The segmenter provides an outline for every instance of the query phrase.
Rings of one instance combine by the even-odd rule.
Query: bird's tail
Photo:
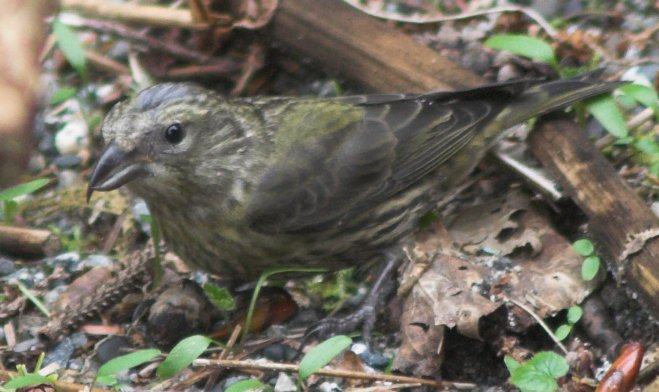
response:
[[[599,72],[594,72],[576,78],[539,83],[529,87],[522,93],[505,109],[497,117],[497,121],[503,130],[533,117],[545,114],[568,106],[582,100],[602,94],[628,83],[623,81],[605,82],[598,80]]]

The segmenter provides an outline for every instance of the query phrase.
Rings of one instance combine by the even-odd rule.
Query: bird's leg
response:
[[[303,348],[311,337],[316,336],[322,339],[332,335],[350,332],[361,325],[363,338],[366,344],[369,345],[372,331],[377,317],[377,310],[384,305],[386,301],[395,288],[394,272],[399,263],[400,257],[392,252],[385,252],[386,258],[375,281],[371,287],[367,295],[363,301],[355,311],[343,317],[330,317],[323,319],[309,327],[305,333],[300,347]]]

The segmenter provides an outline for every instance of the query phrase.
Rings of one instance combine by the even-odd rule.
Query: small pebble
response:
[[[389,364],[390,360],[386,357],[380,353],[376,352],[369,351],[365,351],[361,353],[360,352],[359,356],[364,362],[366,365],[376,369],[382,369],[386,368]]]
[[[12,260],[2,257],[0,257],[0,276],[6,276],[11,274],[15,272],[16,271],[15,266]]]
[[[295,359],[297,355],[297,350],[287,345],[279,343],[276,343],[269,346],[262,350],[261,355],[272,361],[277,362],[286,362],[291,361]]]
[[[368,347],[363,343],[356,343],[352,345],[350,350],[356,354],[359,355],[367,351],[368,349]]]
[[[36,174],[41,172],[46,166],[46,160],[44,156],[42,154],[38,153],[34,153],[30,158],[28,165],[28,170],[30,173],[34,173]]]
[[[321,392],[341,392],[342,390],[337,383],[331,382],[323,382],[323,383],[319,385],[317,390]]]
[[[297,390],[297,386],[295,381],[289,376],[285,373],[281,372],[278,376],[274,389],[275,392],[293,392]]]
[[[132,215],[135,219],[140,225],[141,230],[146,234],[150,236],[151,234],[151,225],[141,217],[145,215],[150,215],[146,202],[142,198],[137,198],[131,205],[131,211]]]
[[[88,127],[84,120],[80,119],[73,119],[66,124],[62,129],[58,131],[55,137],[55,145],[60,154],[76,154],[89,145],[88,132]]]
[[[81,263],[81,269],[87,268],[100,267],[110,266],[114,263],[111,258],[105,255],[101,254],[93,254],[86,257]]]
[[[81,177],[79,172],[74,170],[69,169],[65,169],[57,173],[58,185],[58,189],[65,189],[70,188],[74,186],[83,184],[83,181]]]
[[[63,169],[67,169],[76,167],[81,164],[81,158],[76,155],[70,155],[61,155],[54,159],[53,162],[58,168]]]
[[[70,336],[63,339],[56,345],[54,349],[47,353],[44,359],[44,366],[53,363],[57,363],[60,367],[65,368],[67,367],[69,361],[76,350],[86,344],[88,340],[84,333],[75,333]]]

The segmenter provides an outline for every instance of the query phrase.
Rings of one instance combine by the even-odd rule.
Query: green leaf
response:
[[[659,160],[651,165],[650,170],[651,174],[656,177],[659,177]]]
[[[43,187],[49,183],[49,180],[45,178],[41,178],[25,183],[19,184],[15,186],[0,191],[0,201],[5,201],[12,200],[17,197],[28,194],[32,193]]]
[[[158,367],[156,373],[161,379],[170,377],[187,367],[204,352],[213,341],[212,339],[201,335],[193,335],[182,340],[173,348],[165,359]]]
[[[568,309],[567,316],[567,322],[571,324],[575,324],[580,320],[583,315],[583,311],[581,307],[579,306],[573,306]]]
[[[524,35],[495,35],[485,41],[484,45],[493,49],[510,51],[515,54],[548,64],[556,68],[557,62],[554,52],[551,46],[542,40]]]
[[[352,339],[343,335],[337,335],[321,343],[310,350],[302,359],[299,366],[299,377],[303,380],[316,371],[324,366],[337,356],[343,351],[351,345]]]
[[[233,297],[227,289],[223,288],[210,283],[206,283],[203,287],[206,294],[211,301],[213,303],[221,310],[226,311],[230,311],[235,309],[236,305],[235,301]]]
[[[117,376],[113,375],[106,375],[99,377],[97,375],[96,382],[97,383],[102,384],[106,386],[114,386],[118,384]]]
[[[250,379],[246,380],[243,380],[235,383],[229,386],[224,392],[235,392],[256,391],[264,391],[272,389],[267,385],[256,379]]]
[[[528,364],[534,367],[538,370],[554,378],[558,378],[564,376],[569,371],[569,366],[565,358],[551,351],[537,352],[529,361]]]
[[[570,333],[572,329],[572,325],[566,324],[562,324],[564,325],[559,326],[555,332],[554,333],[554,334],[559,341],[561,341],[565,339]]]
[[[625,138],[628,134],[628,130],[625,121],[612,96],[610,95],[604,95],[586,100],[586,108],[601,124],[610,134],[619,138]]]
[[[586,239],[582,239],[575,241],[573,244],[573,248],[577,254],[578,254],[585,257],[585,256],[589,256],[593,254],[594,252],[594,245],[590,240]]]
[[[16,389],[23,388],[31,386],[35,386],[43,384],[53,385],[53,381],[47,377],[34,373],[19,376],[4,384],[2,387],[8,389]]]
[[[16,282],[18,288],[20,292],[42,312],[46,317],[50,317],[49,311],[43,303],[42,301],[37,298],[29,288],[24,285],[19,281]]]
[[[644,138],[639,140],[634,143],[634,146],[640,151],[650,156],[655,158],[659,157],[659,143],[653,140]]]
[[[141,365],[150,361],[161,354],[160,350],[156,349],[143,349],[124,355],[115,358],[105,363],[98,369],[97,378],[113,375],[125,370]]]
[[[547,374],[532,367],[523,366],[515,371],[511,378],[511,383],[519,388],[523,392],[550,392],[558,390],[558,386],[554,378]]]
[[[77,92],[77,88],[66,86],[60,88],[51,96],[50,101],[50,105],[56,105],[65,101],[75,96]]]
[[[86,59],[84,51],[75,33],[67,26],[58,19],[53,20],[53,31],[58,46],[67,60],[83,78],[86,78]]]
[[[583,263],[582,262],[581,275],[583,280],[588,281],[594,279],[598,272],[601,262],[598,256],[590,256],[585,259]]]
[[[8,201],[4,201],[4,219],[5,223],[10,224],[14,221],[14,217],[15,217],[18,205],[18,203],[12,200],[6,200]]]
[[[514,371],[522,366],[521,364],[512,357],[508,355],[507,354],[504,358],[504,363],[506,366],[511,376]]]
[[[652,109],[658,121],[659,121],[659,99],[656,91],[649,87],[643,85],[637,84],[629,84],[618,88],[623,92],[632,98],[637,102],[643,105]]]

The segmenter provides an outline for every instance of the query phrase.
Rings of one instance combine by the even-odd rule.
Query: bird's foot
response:
[[[300,346],[300,350],[308,343],[311,338],[325,339],[331,336],[351,332],[361,326],[362,330],[362,336],[366,344],[370,346],[371,334],[376,321],[378,312],[395,288],[394,272],[400,258],[391,253],[387,253],[386,261],[383,265],[377,278],[364,300],[355,311],[345,316],[339,317],[327,317],[315,323],[306,330]]]

